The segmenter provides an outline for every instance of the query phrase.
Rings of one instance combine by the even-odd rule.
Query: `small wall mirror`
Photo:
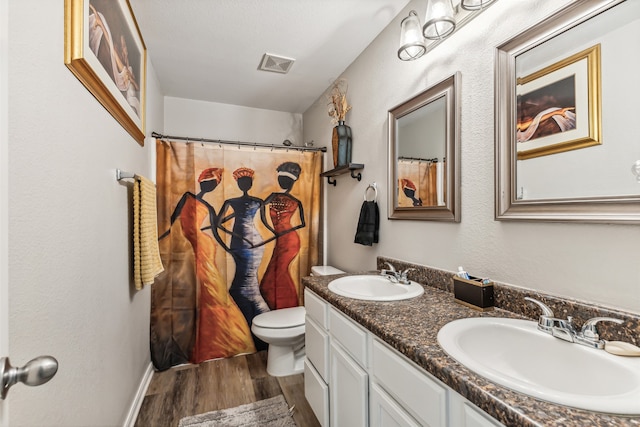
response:
[[[457,73],[388,111],[389,134],[388,219],[430,220],[460,222],[459,167],[459,96],[458,91],[460,74]]]
[[[640,223],[640,152],[634,124],[640,115],[640,107],[634,95],[640,93],[640,80],[620,70],[635,70],[640,67],[640,55],[636,50],[620,48],[640,36],[640,2],[619,0],[592,0],[575,2],[557,14],[497,47],[496,64],[496,220],[526,220]]]

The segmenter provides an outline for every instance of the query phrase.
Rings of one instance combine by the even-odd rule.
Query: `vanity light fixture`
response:
[[[495,0],[462,0],[460,4],[461,7],[466,10],[473,11],[481,10],[486,7],[494,1]]]
[[[401,21],[400,46],[398,50],[398,59],[405,61],[412,61],[423,56],[431,44],[436,45],[483,11],[490,5],[496,2],[496,0],[426,0],[426,13],[423,27],[415,10],[411,10],[408,16]]]
[[[415,10],[411,10],[408,16],[401,21],[401,30],[400,47],[398,51],[398,58],[404,61],[409,61],[417,59],[424,55],[426,51],[426,47],[419,19]]]
[[[456,23],[454,16],[454,9],[452,0],[428,0],[425,18],[425,23],[423,27],[423,34],[426,39],[433,40],[440,40],[452,34],[455,29]]]
[[[632,172],[635,176],[638,183],[640,183],[640,160],[636,160],[632,166],[631,170]]]

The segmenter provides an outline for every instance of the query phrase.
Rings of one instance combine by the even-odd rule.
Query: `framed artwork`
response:
[[[600,131],[601,116],[600,107],[600,45],[598,44],[575,54],[526,76],[516,78],[516,150],[518,160],[522,160],[601,144]]]
[[[146,48],[128,0],[65,0],[65,64],[93,95],[140,145],[144,145],[146,82]]]

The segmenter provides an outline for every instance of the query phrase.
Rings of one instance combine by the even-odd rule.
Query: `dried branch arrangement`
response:
[[[348,86],[345,79],[341,79],[335,82],[328,96],[329,103],[328,104],[328,114],[331,118],[331,123],[336,126],[340,121],[344,121],[347,113],[351,108],[347,101],[346,96]]]

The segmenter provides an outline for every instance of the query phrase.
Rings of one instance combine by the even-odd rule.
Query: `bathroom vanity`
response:
[[[456,392],[348,317],[307,288],[305,296],[307,338],[306,345],[307,359],[305,363],[305,394],[322,426],[431,426],[490,427],[503,425],[488,416]]]
[[[322,426],[408,426],[456,427],[527,426],[640,426],[640,418],[597,413],[545,402],[499,386],[472,372],[449,357],[439,345],[436,336],[441,327],[453,320],[471,317],[499,317],[522,318],[520,314],[500,309],[483,313],[455,303],[451,293],[431,286],[425,286],[425,293],[419,297],[402,301],[384,302],[355,300],[330,292],[327,284],[338,276],[305,278],[306,335],[305,394]]]

